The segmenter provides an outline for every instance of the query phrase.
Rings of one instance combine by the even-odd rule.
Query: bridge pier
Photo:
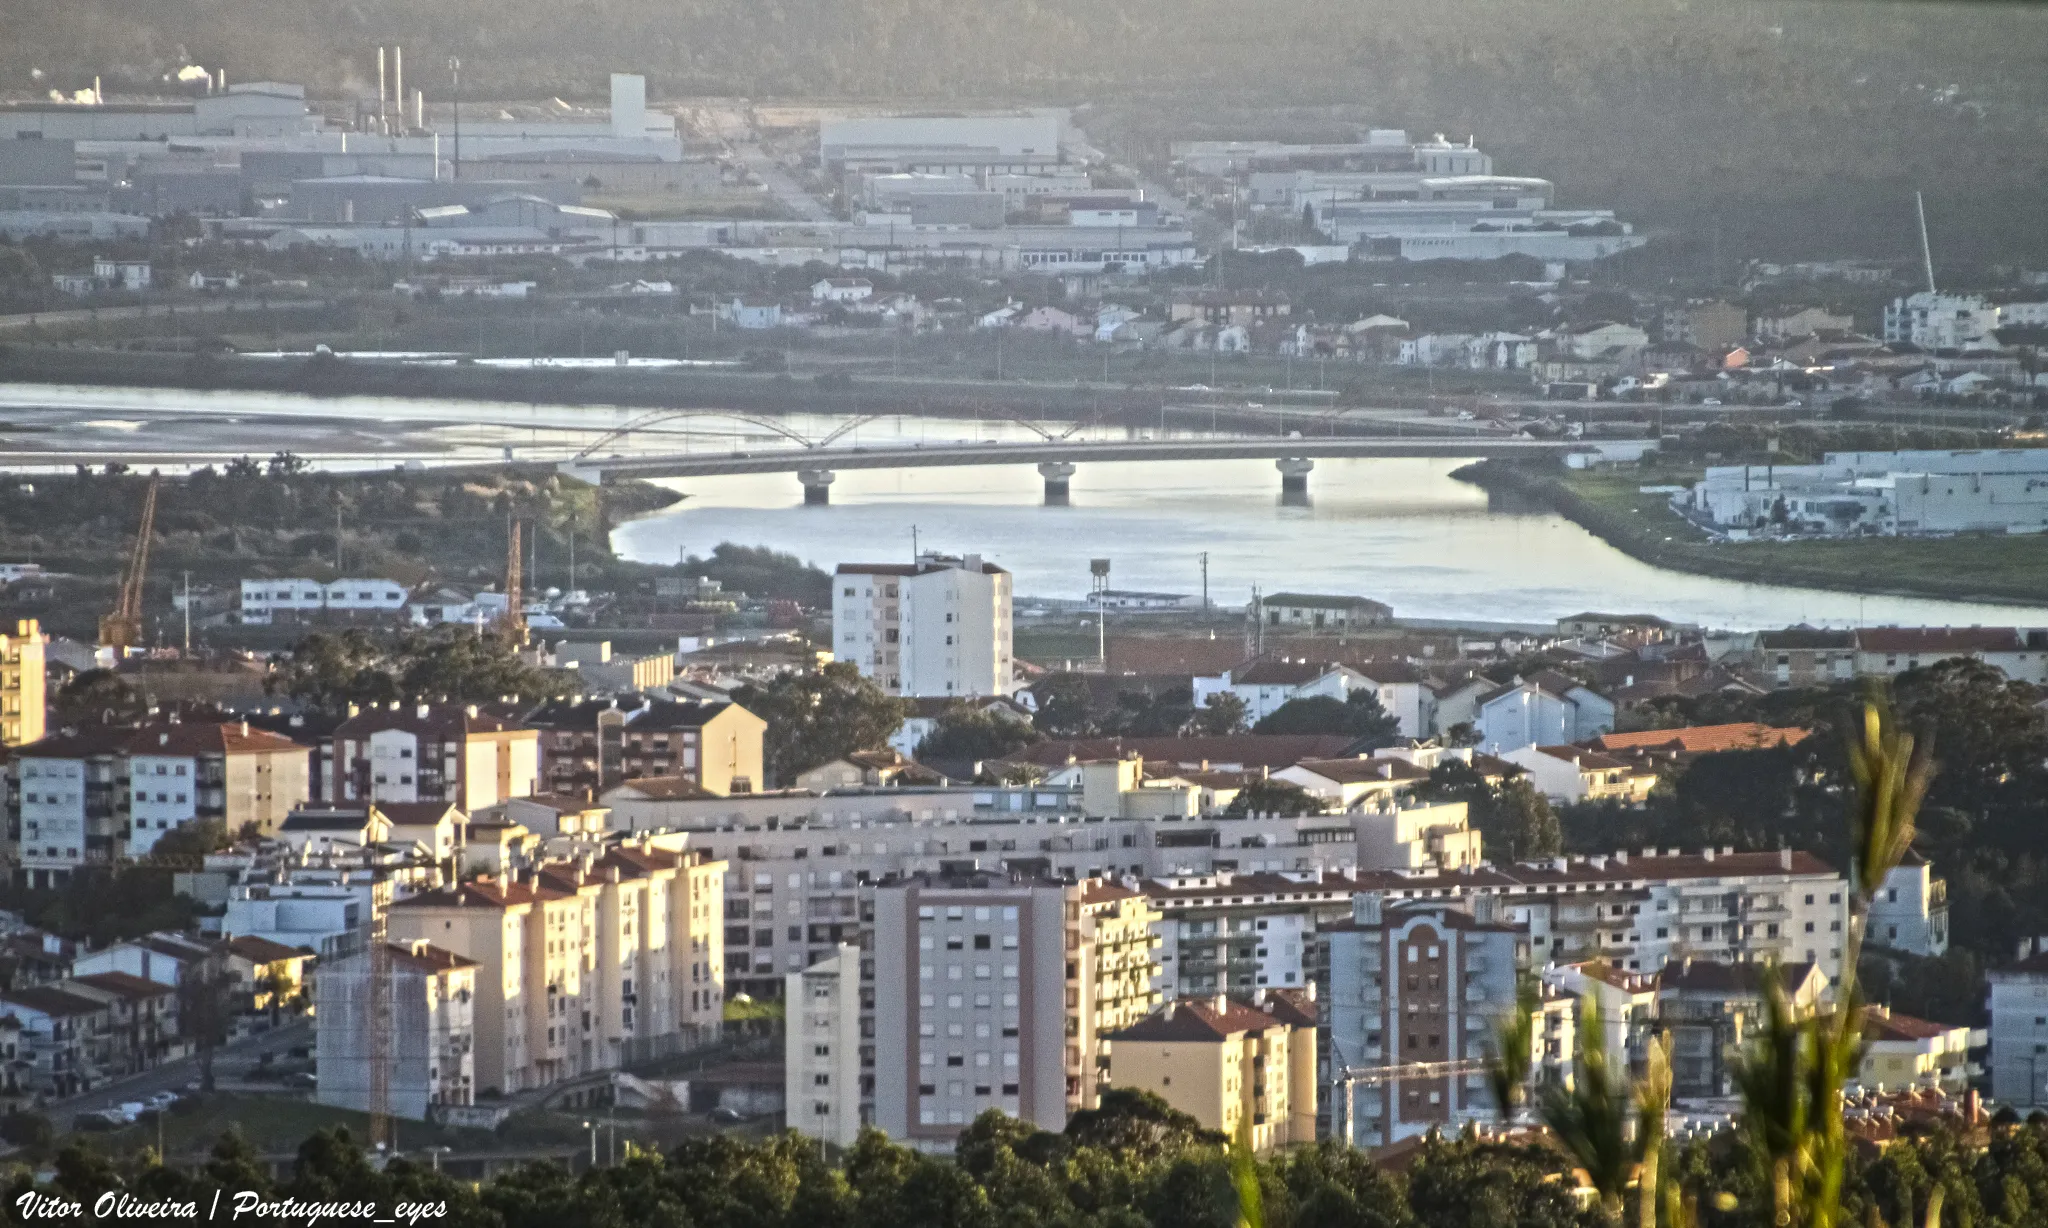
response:
[[[836,480],[836,474],[828,469],[805,468],[797,470],[797,476],[804,489],[804,503],[808,506],[824,506],[830,503],[829,493],[831,484]]]
[[[1058,461],[1049,461],[1038,464],[1037,469],[1044,481],[1044,501],[1046,506],[1065,506],[1069,504],[1070,480],[1076,469],[1076,465],[1070,462]]]
[[[1314,467],[1314,461],[1308,458],[1289,457],[1276,460],[1275,464],[1282,476],[1282,494],[1306,494],[1308,489],[1308,476]]]

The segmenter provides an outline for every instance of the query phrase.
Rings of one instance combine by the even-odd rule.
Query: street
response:
[[[45,1106],[58,1130],[67,1131],[79,1115],[113,1108],[125,1103],[143,1101],[155,1093],[166,1091],[182,1092],[187,1084],[199,1080],[198,1059],[189,1057],[167,1063],[131,1077],[104,1084],[80,1095]],[[312,1044],[313,1032],[310,1022],[301,1021],[226,1045],[215,1056],[215,1082],[223,1084],[239,1080],[235,1077],[255,1067],[264,1053],[280,1053],[293,1047]]]

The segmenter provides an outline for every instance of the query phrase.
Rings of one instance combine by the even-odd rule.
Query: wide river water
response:
[[[1633,560],[1554,513],[1490,505],[1485,491],[1450,478],[1455,460],[1324,460],[1316,463],[1307,506],[1283,506],[1272,461],[1082,464],[1072,481],[1071,506],[1043,507],[1041,480],[1031,466],[840,471],[829,507],[805,507],[793,474],[681,480],[669,483],[689,497],[672,510],[618,527],[614,547],[633,560],[664,563],[728,542],[773,546],[829,569],[838,562],[909,561],[914,547],[981,553],[1013,571],[1020,596],[1077,597],[1087,593],[1090,558],[1110,558],[1112,587],[1199,594],[1205,552],[1212,602],[1242,606],[1254,587],[1360,594],[1388,602],[1401,617],[1539,623],[1579,610],[1643,611],[1718,628],[1883,624],[2048,626],[2048,609],[1846,593],[1720,580],[1661,570]],[[333,468],[380,468],[399,462],[559,459],[591,445],[608,452],[756,450],[794,445],[763,426],[716,416],[695,417],[600,446],[601,433],[646,413],[613,406],[575,406],[0,384],[0,447],[17,448],[9,467],[33,471],[35,450],[114,458],[137,454],[217,456],[291,448]],[[1036,438],[1024,426],[1001,420],[883,418],[852,429],[839,444]],[[839,421],[798,413],[777,418],[775,425],[818,441]],[[1081,438],[1125,437],[1118,428],[1083,430]]]

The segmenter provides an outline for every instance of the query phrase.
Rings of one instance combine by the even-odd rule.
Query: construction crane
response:
[[[142,600],[161,478],[152,475],[146,490],[138,529],[127,567],[121,580],[115,608],[99,621],[99,644],[123,651],[140,643],[143,624]]]
[[[502,628],[519,643],[525,644],[529,636],[523,608],[523,590],[522,521],[511,519],[508,526],[508,546],[505,576],[506,608],[502,620]]]

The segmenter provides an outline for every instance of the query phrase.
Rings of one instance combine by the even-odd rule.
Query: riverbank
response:
[[[1451,476],[1484,488],[1491,495],[1530,501],[1554,511],[1636,560],[1661,568],[1742,582],[1797,586],[1841,592],[2036,606],[2048,604],[2048,539],[2040,536],[1964,535],[1942,538],[1869,538],[1840,540],[1732,543],[1713,540],[1669,508],[1666,495],[1642,493],[1641,487],[1676,480],[1675,475],[1642,470],[1567,471],[1504,461],[1483,461],[1457,469]]]

